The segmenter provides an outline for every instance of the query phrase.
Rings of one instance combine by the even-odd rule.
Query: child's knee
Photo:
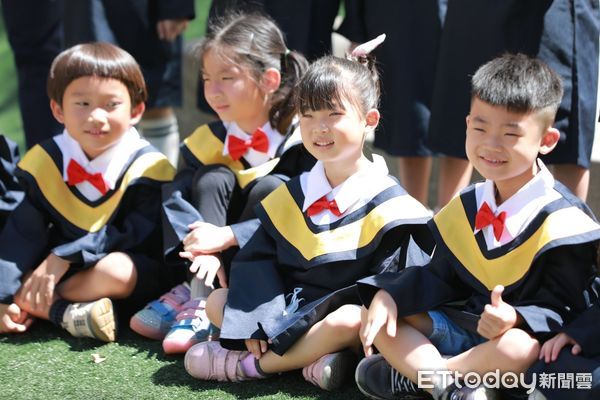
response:
[[[230,191],[236,183],[236,179],[231,170],[223,165],[210,165],[199,169],[193,177],[194,187],[194,194],[205,193],[220,193]]]
[[[512,360],[516,363],[523,363],[524,365],[528,365],[536,360],[539,354],[540,348],[539,342],[524,331],[520,329],[513,328],[508,330],[499,338],[497,347],[504,355]]]
[[[324,323],[335,330],[343,330],[353,332],[358,332],[361,324],[361,307],[349,304],[348,305],[344,305],[339,308],[325,317]]]
[[[110,283],[116,296],[121,295],[129,295],[133,290],[137,281],[137,271],[132,259],[127,254],[119,252],[115,252],[109,254],[100,260],[94,267],[95,270],[103,276],[106,281]]]
[[[209,295],[206,301],[206,312],[207,316],[211,322],[215,325],[219,327],[222,325],[223,314],[225,305],[227,300],[228,289],[221,288],[214,291]]]

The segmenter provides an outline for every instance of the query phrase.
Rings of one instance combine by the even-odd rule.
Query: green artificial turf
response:
[[[45,321],[36,321],[27,333],[0,336],[0,398],[13,400],[24,399],[62,400],[71,399],[216,399],[342,399],[347,400],[363,398],[353,382],[349,381],[345,389],[333,393],[325,392],[304,381],[300,372],[296,371],[260,381],[237,383],[202,382],[191,377],[184,371],[183,356],[165,356],[158,341],[147,340],[125,328],[121,334],[117,343],[105,344],[90,339],[74,338],[64,331]],[[91,356],[95,353],[107,358],[102,363],[94,363]]]

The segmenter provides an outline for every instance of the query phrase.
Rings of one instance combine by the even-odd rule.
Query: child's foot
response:
[[[322,389],[330,391],[340,388],[347,378],[351,376],[356,366],[356,355],[349,351],[343,351],[324,355],[316,361],[302,369],[302,374],[307,381]]]
[[[251,353],[244,351],[234,351],[225,349],[216,341],[198,343],[190,348],[185,355],[184,364],[186,371],[192,376],[198,379],[237,382],[249,379],[242,371],[240,361]]]
[[[219,333],[219,329],[209,322],[205,309],[206,299],[202,298],[187,301],[183,306],[183,310],[176,316],[176,320],[163,340],[163,349],[166,354],[184,353],[195,344],[218,339]]]
[[[377,354],[365,358],[359,363],[356,369],[355,376],[356,383],[360,391],[366,396],[373,399],[382,400],[405,399],[417,398],[421,400],[426,393],[417,387],[417,385],[391,367],[381,354]]]
[[[183,304],[190,300],[190,293],[189,284],[185,283],[176,286],[156,300],[151,302],[143,309],[134,314],[130,321],[130,328],[137,333],[148,338],[159,340],[163,339],[171,327],[177,314],[183,309]]]
[[[111,342],[115,341],[116,333],[116,327],[112,302],[109,298],[103,298],[94,302],[76,303],[70,304],[65,311],[61,325],[65,329],[75,337],[85,337],[94,338],[106,342]]]

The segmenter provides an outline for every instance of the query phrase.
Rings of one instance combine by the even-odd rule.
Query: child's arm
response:
[[[22,311],[16,303],[9,304],[0,304],[0,333],[21,333],[26,331],[33,321],[26,312]]]
[[[492,339],[497,337],[512,328],[518,325],[523,320],[520,320],[516,311],[512,306],[502,300],[502,293],[505,288],[501,285],[497,285],[491,293],[491,304],[486,305],[483,312],[480,317],[477,328],[477,332],[482,336],[488,339]]]
[[[388,335],[393,337],[396,333],[397,321],[397,308],[394,300],[389,293],[382,289],[380,289],[373,298],[364,318],[362,317],[360,333],[360,337],[366,357],[373,354],[372,345],[375,338],[385,324]]]

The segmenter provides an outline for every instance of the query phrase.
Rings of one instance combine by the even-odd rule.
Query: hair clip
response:
[[[368,55],[382,43],[383,43],[386,37],[384,33],[375,38],[358,46],[352,51],[351,55],[355,57],[365,57]]]

